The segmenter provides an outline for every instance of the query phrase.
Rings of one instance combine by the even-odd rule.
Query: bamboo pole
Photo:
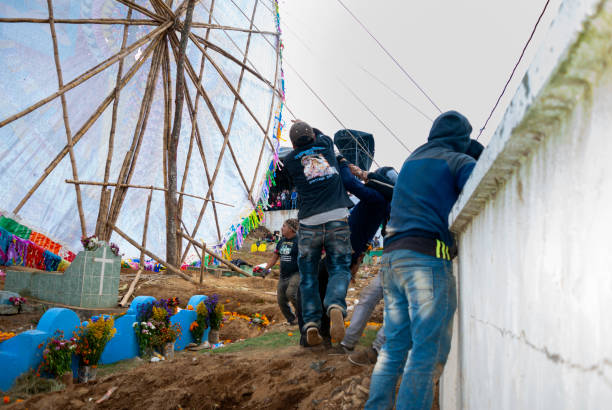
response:
[[[173,21],[168,21],[144,36],[135,42],[123,51],[120,51],[87,71],[65,85],[61,89],[18,113],[11,116],[0,122],[0,128],[18,119],[44,105],[82,83],[97,74],[109,67],[119,60],[147,42],[155,38],[165,32],[173,23]]]
[[[228,267],[235,272],[243,274],[247,276],[253,276],[252,274],[238,267],[229,261],[225,259],[221,256],[210,250],[188,235],[181,233],[181,235],[195,246],[200,248],[207,253],[217,259]]]
[[[135,289],[135,287],[140,278],[142,272],[142,268],[139,268],[135,277],[132,282],[131,282],[127,292],[122,298],[118,305],[122,307],[125,307],[129,300]]]
[[[65,130],[69,155],[72,170],[73,178],[78,181],[78,174],[75,156],[73,150],[72,133],[68,116],[67,103],[64,93],[60,96]],[[47,0],[50,30],[52,39],[54,59],[58,81],[58,87],[60,90],[63,86],[63,76],[59,56],[57,38],[55,28],[53,12],[53,8],[51,0]],[[81,194],[80,187],[75,184],[75,191],[78,211],[83,238],[87,236],[86,226]]]
[[[188,0],[187,10],[181,34],[178,52],[178,57],[176,61],[176,86],[174,119],[168,147],[168,209],[169,213],[166,235],[167,258],[170,263],[177,265],[179,261],[177,252],[178,248],[178,237],[176,232],[179,227],[177,223],[178,213],[178,206],[176,194],[177,188],[177,163],[178,145],[182,121],[184,98],[184,64],[186,57],[185,55],[193,12],[195,4],[195,0]]]
[[[110,224],[112,230],[113,230],[122,237],[129,243],[136,248],[145,254],[158,262],[166,267],[170,271],[175,274],[190,282],[195,283],[195,281],[189,276],[185,274],[178,268],[168,263],[164,260],[141,246],[135,241],[131,238],[125,233],[113,224]]]
[[[159,15],[163,14],[165,18],[174,18],[174,14],[172,10],[164,1],[160,0],[150,0],[151,3],[156,10],[156,11]]]
[[[106,218],[108,214],[108,210],[110,202],[111,194],[111,190],[107,189],[103,189],[101,192],[100,206],[96,223],[96,227],[95,234],[100,239],[104,233],[105,224]]]
[[[68,146],[65,146],[61,152],[51,161],[37,181],[33,186],[26,194],[12,212],[16,215],[19,211],[46,178],[55,168],[68,152]],[[115,95],[113,90],[102,102],[77,133],[73,137],[73,147],[91,127],[97,120],[114,99]],[[140,57],[127,73],[122,80],[120,90],[127,84],[149,56],[153,50],[156,43],[152,42],[145,50]]]
[[[168,206],[169,201],[167,192],[168,186],[168,164],[167,160],[168,152],[168,142],[170,138],[172,110],[172,87],[170,69],[170,60],[168,43],[165,40],[164,45],[164,58],[162,66],[162,70],[164,90],[164,118],[162,140],[162,162],[163,182],[165,191],[164,200],[164,207],[166,222],[166,226],[168,226],[169,211]]]
[[[90,181],[77,181],[73,180],[65,179],[65,182],[71,184],[85,185],[98,186],[112,186],[124,188],[132,188],[149,189],[159,191],[166,191],[166,189],[164,188],[144,185],[130,184],[109,183]],[[214,202],[221,205],[232,207],[235,205],[219,201],[215,201],[199,196],[191,194],[184,192],[178,192],[182,195],[198,199],[209,202]]]
[[[125,156],[117,181],[120,184],[129,184],[132,177],[148,121],[156,86],[156,79],[161,63],[161,58],[163,46],[163,41],[159,41],[154,52],[144,94],[142,99],[140,112],[134,133],[132,144]],[[114,225],[118,219],[119,213],[127,192],[128,187],[118,186],[114,193],[107,221]],[[104,239],[108,240],[111,233],[109,229],[106,234]]]
[[[124,296],[119,304],[122,307],[126,305],[130,297],[134,291],[137,283],[140,278],[141,274],[145,267],[144,260],[144,253],[141,249],[139,265],[139,269],[134,279],[131,283],[127,292]],[[145,249],[146,247],[146,240],[149,220],[150,208],[152,197],[153,190],[150,190],[148,196],[145,215],[145,219],[143,231],[142,248]]]
[[[90,19],[54,19],[55,24],[90,24],[113,25],[153,25],[158,26],[160,22],[146,19],[121,19],[101,18],[97,19],[94,18]],[[0,17],[0,23],[49,23],[49,19],[37,18],[8,18]],[[131,12],[132,8],[129,8],[129,12]]]
[[[152,18],[154,20],[160,21],[160,22],[165,20],[160,16],[154,13],[153,13],[144,7],[143,7],[128,0],[115,0],[117,1],[135,10],[136,10],[145,15]]]
[[[120,95],[119,85],[123,71],[124,61],[123,57],[119,62],[115,88],[115,97],[113,102],[111,122],[111,129],[110,129],[106,162],[104,176],[104,182],[108,182],[109,180],[111,166],[114,147],[114,138],[116,129],[118,106]],[[104,215],[108,215],[108,210],[110,195],[110,191],[108,190],[106,185],[104,185],[101,192],[101,198],[98,216],[98,220],[96,226],[96,235],[99,237],[100,232],[105,228],[105,220]],[[122,51],[127,43],[128,27],[127,23],[124,27],[121,48]],[[127,21],[131,21],[132,9],[130,8],[127,13]]]
[[[205,259],[204,257],[204,253],[203,251],[201,258],[200,273],[199,282],[200,286],[203,282],[203,275]],[[206,245],[205,242],[202,242],[202,249],[206,249]],[[195,247],[194,248],[195,250]]]

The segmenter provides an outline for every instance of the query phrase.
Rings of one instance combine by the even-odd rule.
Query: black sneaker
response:
[[[367,366],[376,364],[378,353],[375,349],[371,348],[366,348],[368,349],[358,351],[348,356],[348,360],[353,364],[359,366]]]

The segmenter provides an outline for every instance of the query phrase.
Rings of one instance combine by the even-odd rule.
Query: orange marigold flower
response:
[[[187,305],[187,308],[185,309],[190,310],[194,310],[193,306],[191,305]]]
[[[293,334],[294,333],[290,332],[289,331],[288,336],[293,336]]]
[[[6,405],[7,404],[10,402],[10,397],[8,396],[4,396],[3,401]]]

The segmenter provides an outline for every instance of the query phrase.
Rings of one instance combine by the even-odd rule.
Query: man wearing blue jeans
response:
[[[290,137],[294,150],[283,158],[283,162],[297,190],[299,205],[298,217],[299,221],[298,259],[302,312],[307,341],[312,346],[320,344],[323,340],[320,334],[321,318],[324,308],[330,320],[330,334],[333,339],[340,340],[344,337],[344,317],[346,313],[346,295],[350,278],[351,247],[348,220],[348,207],[352,206],[341,180],[332,140],[319,132],[316,136],[312,127],[305,122],[297,121],[290,128]],[[323,249],[326,255],[325,261],[329,275],[323,305],[319,296],[318,269]]]
[[[412,153],[403,165],[394,189],[390,219],[385,237],[381,271],[385,305],[384,319],[386,341],[378,357],[371,380],[370,393],[365,409],[392,409],[395,403],[397,409],[431,409],[435,379],[440,376],[448,355],[452,333],[452,322],[457,303],[451,262],[453,238],[448,229],[448,216],[451,209],[475,165],[474,159],[465,154],[470,143],[471,126],[464,116],[453,110],[440,115],[433,123],[427,142]],[[395,397],[397,380],[403,374],[396,402]]]

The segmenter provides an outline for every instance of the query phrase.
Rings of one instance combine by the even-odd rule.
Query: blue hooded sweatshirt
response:
[[[465,154],[470,143],[471,125],[465,117],[456,111],[450,111],[440,115],[433,123],[427,142],[414,151],[403,164],[394,189],[391,207],[390,221],[387,225],[387,234],[385,238],[385,247],[402,237],[416,237],[441,240],[450,248],[453,244],[453,239],[448,227],[448,218],[450,211],[476,163],[474,159]]]

